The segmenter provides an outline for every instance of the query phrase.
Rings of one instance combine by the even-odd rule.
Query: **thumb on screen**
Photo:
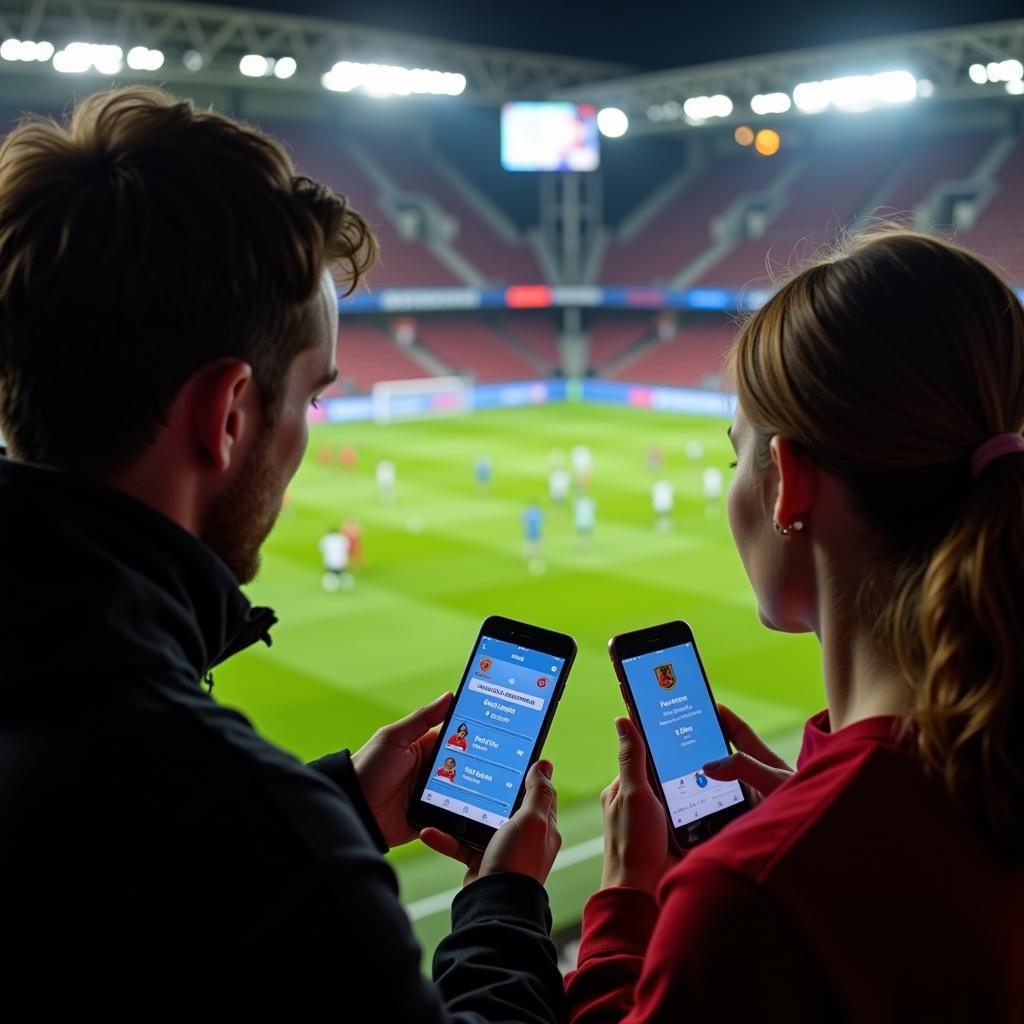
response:
[[[620,788],[627,791],[648,785],[645,744],[639,731],[630,718],[620,717],[615,720],[616,730],[619,740],[619,749],[618,753]]]

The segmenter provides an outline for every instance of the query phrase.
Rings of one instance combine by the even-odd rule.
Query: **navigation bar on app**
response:
[[[702,773],[691,773],[663,784],[663,789],[669,809],[672,823],[676,827],[688,824],[739,802],[744,798],[739,783],[732,781],[725,782],[710,779]]]
[[[495,828],[499,828],[508,821],[508,818],[491,811],[486,811],[472,804],[460,801],[458,798],[445,796],[432,790],[428,789],[424,793],[423,798],[426,802],[450,811],[459,815],[482,823]]]

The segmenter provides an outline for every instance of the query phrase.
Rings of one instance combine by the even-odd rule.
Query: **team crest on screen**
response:
[[[653,667],[659,686],[663,689],[670,690],[676,685],[677,679],[672,663],[667,663]]]
[[[485,673],[489,671],[492,666],[492,662],[490,658],[485,657],[480,660],[479,665],[480,671]]]

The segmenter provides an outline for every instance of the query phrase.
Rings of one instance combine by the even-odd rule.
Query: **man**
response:
[[[542,883],[558,845],[549,764],[534,765],[522,809],[481,855],[430,829],[421,837],[434,848],[468,862],[468,886],[453,903],[454,930],[436,951],[433,984],[419,973],[420,953],[381,851],[415,838],[404,811],[430,755],[450,694],[382,730],[351,758],[345,750],[308,767],[261,739],[244,717],[217,704],[200,684],[223,659],[268,636],[276,615],[250,605],[237,586],[256,575],[260,551],[307,444],[307,408],[336,377],[337,298],[329,267],[354,288],[376,255],[373,235],[343,197],[296,174],[282,147],[251,129],[153,89],[139,87],[94,95],[79,103],[66,129],[50,121],[25,122],[0,146],[0,426],[10,446],[0,472],[0,887],[6,1000],[30,988],[35,1005],[73,997],[80,1012],[102,989],[103,1005],[144,979],[161,1007],[198,987],[250,1001],[279,986],[336,1014],[370,1000],[379,1021],[553,1020],[561,1013],[561,991]]]
[[[350,555],[350,539],[342,532],[331,527],[320,539],[319,548],[324,568],[322,579],[322,586],[325,591],[333,592],[342,587],[350,590],[356,582],[348,570]]]

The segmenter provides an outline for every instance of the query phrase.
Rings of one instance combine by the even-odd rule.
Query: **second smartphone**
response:
[[[529,766],[538,758],[576,654],[576,644],[570,636],[498,616],[490,616],[483,623],[427,769],[415,792],[408,816],[416,827],[434,826],[481,850],[518,807],[524,795],[524,780]]]
[[[731,754],[690,627],[680,620],[614,636],[609,642],[609,650],[630,715],[643,734],[648,752],[649,772],[666,811],[676,844],[684,849],[704,840],[750,807],[747,796],[739,782],[719,782],[703,774],[703,765]]]

